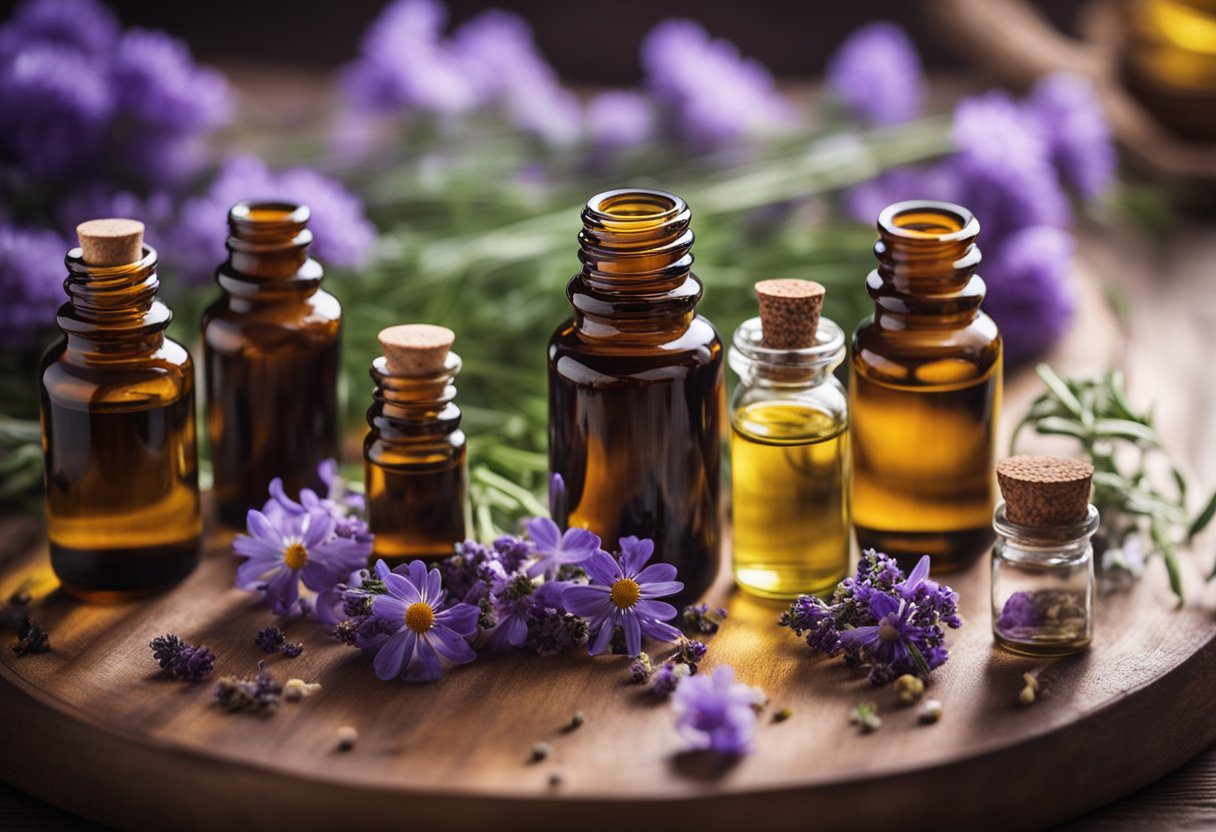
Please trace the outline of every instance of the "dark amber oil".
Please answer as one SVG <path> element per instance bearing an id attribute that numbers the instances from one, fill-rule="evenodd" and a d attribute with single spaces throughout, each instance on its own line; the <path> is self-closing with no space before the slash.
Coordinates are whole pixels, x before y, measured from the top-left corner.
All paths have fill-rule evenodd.
<path id="1" fill-rule="evenodd" d="M 443 370 L 434 376 L 408 377 L 390 374 L 383 355 L 374 361 L 370 372 L 376 384 L 373 403 L 367 414 L 370 430 L 364 442 L 365 482 L 370 529 L 374 533 L 373 556 L 393 564 L 415 558 L 441 558 L 452 554 L 453 544 L 467 538 L 468 519 L 466 437 L 460 429 L 461 413 L 454 400 L 456 390 L 452 383 L 462 364 L 458 355 L 449 352 Z"/>
<path id="2" fill-rule="evenodd" d="M 47 524 L 52 566 L 66 592 L 91 602 L 124 600 L 169 587 L 188 575 L 198 562 L 202 527 L 198 486 L 192 361 L 185 348 L 163 335 L 172 314 L 157 298 L 156 252 L 145 245 L 142 259 L 126 266 L 92 267 L 85 264 L 78 248 L 67 254 L 69 302 L 60 308 L 57 319 L 66 336 L 43 356 L 40 372 L 41 419 L 44 441 Z"/>
<path id="3" fill-rule="evenodd" d="M 617 190 L 594 197 L 583 212 L 579 256 L 584 268 L 568 283 L 567 294 L 575 314 L 553 334 L 549 347 L 549 470 L 562 476 L 567 490 L 566 516 L 556 518 L 560 525 L 585 526 L 602 538 L 604 547 L 613 548 L 621 536 L 634 535 L 655 540 L 655 560 L 674 564 L 686 588 L 681 598 L 693 598 L 707 589 L 718 572 L 720 552 L 720 463 L 725 392 L 721 342 L 711 323 L 694 311 L 703 287 L 691 272 L 693 236 L 688 206 L 678 197 L 658 191 Z"/>
<path id="4" fill-rule="evenodd" d="M 850 407 L 853 455 L 852 506 L 858 546 L 886 552 L 911 565 L 923 554 L 931 555 L 935 572 L 958 568 L 982 554 L 992 541 L 991 515 L 995 497 L 994 463 L 997 416 L 1001 403 L 1002 344 L 994 322 L 979 309 L 985 293 L 984 281 L 973 273 L 981 258 L 975 243 L 980 225 L 966 209 L 943 202 L 898 202 L 880 214 L 875 252 L 879 265 L 867 279 L 867 290 L 875 302 L 875 314 L 861 323 L 854 334 L 851 361 Z"/>
<path id="5" fill-rule="evenodd" d="M 230 526 L 243 527 L 247 511 L 265 503 L 269 481 L 281 476 L 288 494 L 305 487 L 324 488 L 316 472 L 320 460 L 338 457 L 338 384 L 341 311 L 337 300 L 322 289 L 322 266 L 307 255 L 313 234 L 306 227 L 310 215 L 306 206 L 287 203 L 240 203 L 229 214 L 228 260 L 217 269 L 216 279 L 224 294 L 204 312 L 202 326 L 206 391 L 206 412 L 216 500 L 221 519 Z"/>

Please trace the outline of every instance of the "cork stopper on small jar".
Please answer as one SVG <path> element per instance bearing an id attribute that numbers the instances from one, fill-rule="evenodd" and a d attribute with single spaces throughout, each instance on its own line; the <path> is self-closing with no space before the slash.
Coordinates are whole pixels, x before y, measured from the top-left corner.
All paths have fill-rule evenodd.
<path id="1" fill-rule="evenodd" d="M 453 331 L 444 327 L 426 324 L 408 324 L 392 326 L 381 331 L 378 335 L 378 340 L 382 348 L 389 372 L 394 375 L 407 376 L 421 376 L 432 375 L 442 370 L 455 337 Z"/>
<path id="2" fill-rule="evenodd" d="M 816 282 L 798 279 L 772 279 L 759 282 L 754 287 L 758 298 L 760 314 L 763 346 L 772 349 L 804 349 L 814 346 L 825 290 L 823 286 Z"/>
<path id="3" fill-rule="evenodd" d="M 1015 456 L 1000 461 L 997 466 L 998 483 L 1005 502 L 1005 515 L 1012 523 L 1035 528 L 1047 528 L 1080 523 L 1087 518 L 1094 467 L 1089 463 L 1072 458 L 1049 456 Z"/>
<path id="4" fill-rule="evenodd" d="M 112 267 L 130 264 L 140 260 L 143 255 L 143 238 L 145 227 L 143 223 L 132 219 L 109 218 L 86 221 L 78 225 L 76 229 L 83 259 L 87 265 L 98 267 Z"/>

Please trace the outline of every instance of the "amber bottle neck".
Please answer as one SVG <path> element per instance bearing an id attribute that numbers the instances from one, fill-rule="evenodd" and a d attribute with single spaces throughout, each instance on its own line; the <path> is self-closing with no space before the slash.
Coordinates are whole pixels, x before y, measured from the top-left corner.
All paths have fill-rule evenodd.
<path id="1" fill-rule="evenodd" d="M 92 358 L 117 360 L 140 357 L 156 351 L 164 344 L 164 333 L 173 315 L 158 298 L 157 254 L 150 246 L 144 246 L 141 260 L 120 266 L 93 267 L 84 262 L 81 248 L 71 249 L 65 259 L 68 275 L 64 285 L 69 301 L 58 310 L 57 323 L 67 336 L 69 349 Z"/>
<path id="2" fill-rule="evenodd" d="M 384 355 L 372 361 L 370 374 L 376 386 L 373 395 L 375 401 L 368 412 L 368 424 L 381 438 L 407 441 L 412 437 L 424 438 L 452 434 L 460 425 L 461 413 L 454 401 L 456 393 L 454 381 L 463 364 L 457 353 L 448 353 L 443 370 L 427 376 L 404 376 L 390 373 Z"/>
<path id="3" fill-rule="evenodd" d="M 568 284 L 567 295 L 575 311 L 575 326 L 582 335 L 593 338 L 616 337 L 628 333 L 640 335 L 683 331 L 690 323 L 702 294 L 702 284 L 691 272 L 694 235 L 690 227 L 691 211 L 681 198 L 661 191 L 627 189 L 606 192 L 591 199 L 582 213 L 583 228 L 579 235 L 581 270 Z"/>
<path id="4" fill-rule="evenodd" d="M 965 325 L 975 319 L 986 290 L 983 280 L 974 273 L 982 258 L 976 243 L 980 224 L 969 211 L 957 205 L 927 201 L 895 203 L 879 214 L 878 237 L 873 249 L 879 265 L 869 276 L 866 287 L 876 305 L 876 321 L 889 316 L 897 326 L 944 326 Z"/>
<path id="5" fill-rule="evenodd" d="M 228 217 L 229 233 L 226 242 L 228 258 L 217 271 L 217 282 L 231 297 L 265 302 L 297 300 L 315 293 L 320 287 L 323 275 L 321 266 L 309 257 L 309 247 L 314 237 L 307 227 L 310 215 L 307 207 L 296 203 L 240 203 L 232 208 Z"/>

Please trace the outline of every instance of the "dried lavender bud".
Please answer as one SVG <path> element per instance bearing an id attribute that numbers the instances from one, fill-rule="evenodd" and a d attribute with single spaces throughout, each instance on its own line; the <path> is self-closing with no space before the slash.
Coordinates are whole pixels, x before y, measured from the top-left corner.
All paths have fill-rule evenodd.
<path id="1" fill-rule="evenodd" d="M 304 646 L 301 641 L 296 643 L 285 643 L 279 648 L 280 652 L 285 658 L 292 659 L 296 658 L 303 652 Z"/>
<path id="2" fill-rule="evenodd" d="M 569 732 L 575 730 L 583 725 L 585 721 L 585 715 L 580 711 L 576 711 L 571 717 L 569 721 L 566 725 L 563 730 Z"/>
<path id="3" fill-rule="evenodd" d="M 33 580 L 27 580 L 16 590 L 10 595 L 4 607 L 0 609 L 0 626 L 8 629 L 19 630 L 24 626 L 29 617 L 32 598 L 28 591 L 28 587 L 33 585 Z"/>
<path id="4" fill-rule="evenodd" d="M 860 703 L 850 714 L 850 722 L 858 727 L 860 733 L 867 734 L 876 731 L 881 727 L 882 722 L 874 705 L 870 703 Z"/>
<path id="5" fill-rule="evenodd" d="M 219 679 L 214 689 L 214 694 L 221 709 L 230 712 L 267 713 L 278 706 L 283 688 L 266 669 L 264 662 L 259 661 L 257 675 L 248 679 L 228 676 Z"/>
<path id="6" fill-rule="evenodd" d="M 941 702 L 935 699 L 926 699 L 922 704 L 918 712 L 918 721 L 924 725 L 936 723 L 940 720 L 943 710 Z"/>
<path id="7" fill-rule="evenodd" d="M 772 718 L 772 722 L 779 723 L 786 721 L 792 716 L 792 710 L 788 707 L 782 707 L 774 712 Z"/>
<path id="8" fill-rule="evenodd" d="M 677 662 L 689 665 L 691 673 L 696 674 L 697 665 L 705 656 L 708 648 L 706 644 L 702 642 L 685 638 L 681 638 L 677 644 L 677 649 L 671 660 Z"/>
<path id="9" fill-rule="evenodd" d="M 666 663 L 653 674 L 650 690 L 660 698 L 668 698 L 676 689 L 682 680 L 692 674 L 688 665 L 676 663 Z"/>
<path id="10" fill-rule="evenodd" d="M 647 681 L 650 677 L 653 670 L 653 665 L 650 657 L 647 653 L 642 652 L 634 659 L 629 668 L 629 673 L 632 684 L 641 684 Z"/>
<path id="11" fill-rule="evenodd" d="M 357 622 L 350 619 L 346 619 L 334 626 L 330 633 L 338 641 L 349 646 L 353 646 L 356 644 Z"/>
<path id="12" fill-rule="evenodd" d="M 272 624 L 259 631 L 254 637 L 254 644 L 265 653 L 275 653 L 285 642 L 285 635 L 281 628 Z"/>
<path id="13" fill-rule="evenodd" d="M 711 611 L 708 603 L 699 604 L 686 606 L 681 614 L 680 621 L 682 628 L 689 632 L 705 634 L 714 634 L 720 629 L 721 623 L 728 617 L 728 611 L 722 607 L 718 607 Z"/>
<path id="14" fill-rule="evenodd" d="M 181 639 L 172 633 L 156 637 L 148 644 L 153 653 L 153 657 L 161 669 L 167 671 L 179 655 L 184 645 Z"/>
<path id="15" fill-rule="evenodd" d="M 336 731 L 337 745 L 337 750 L 344 752 L 352 750 L 355 746 L 358 740 L 358 732 L 353 726 L 342 726 Z"/>
<path id="16" fill-rule="evenodd" d="M 12 646 L 13 652 L 20 657 L 48 652 L 50 650 L 49 637 L 45 629 L 35 621 L 27 617 L 18 628 L 17 637 Z"/>
<path id="17" fill-rule="evenodd" d="M 552 750 L 551 746 L 547 743 L 543 742 L 537 742 L 532 745 L 531 754 L 529 760 L 530 763 L 538 763 L 544 760 L 551 754 Z"/>
<path id="18" fill-rule="evenodd" d="M 154 638 L 149 645 L 153 652 L 153 657 L 165 674 L 172 678 L 192 683 L 200 681 L 212 673 L 214 666 L 215 656 L 207 646 L 197 646 L 186 643 L 172 633 Z"/>
<path id="19" fill-rule="evenodd" d="M 905 704 L 913 704 L 921 698 L 925 689 L 924 682 L 918 677 L 907 673 L 897 678 L 893 684 L 901 702 Z"/>

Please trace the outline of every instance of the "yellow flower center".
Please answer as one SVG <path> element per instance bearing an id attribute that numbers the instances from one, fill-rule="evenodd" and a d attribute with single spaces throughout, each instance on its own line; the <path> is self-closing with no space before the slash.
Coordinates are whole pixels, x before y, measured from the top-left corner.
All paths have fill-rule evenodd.
<path id="1" fill-rule="evenodd" d="M 419 634 L 427 632 L 433 625 L 435 617 L 432 607 L 424 602 L 415 602 L 408 607 L 405 614 L 405 623 L 408 628 Z"/>
<path id="2" fill-rule="evenodd" d="M 631 607 L 640 599 L 640 588 L 636 581 L 630 578 L 623 578 L 616 581 L 613 585 L 610 592 L 610 600 L 620 609 L 625 609 Z"/>
<path id="3" fill-rule="evenodd" d="M 301 569 L 306 563 L 308 559 L 308 553 L 306 548 L 302 543 L 297 541 L 289 544 L 284 551 L 284 560 L 287 566 L 294 570 Z"/>

